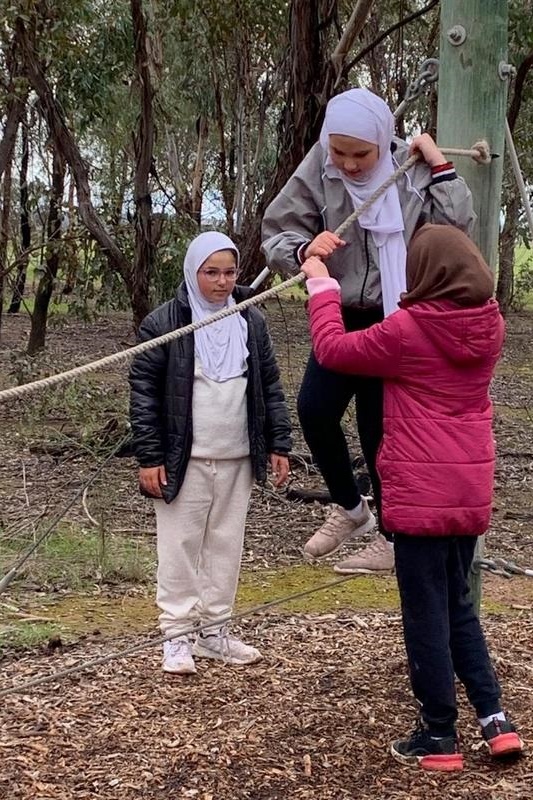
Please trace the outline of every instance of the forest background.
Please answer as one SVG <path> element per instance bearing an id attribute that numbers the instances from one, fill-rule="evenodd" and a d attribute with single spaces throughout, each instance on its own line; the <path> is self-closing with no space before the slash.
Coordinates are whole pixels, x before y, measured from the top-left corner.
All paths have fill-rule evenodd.
<path id="1" fill-rule="evenodd" d="M 32 319 L 28 339 L 18 345 L 32 356 L 44 347 L 49 315 L 68 313 L 86 319 L 115 310 L 131 309 L 134 325 L 155 305 L 171 296 L 181 276 L 182 258 L 188 241 L 203 227 L 216 226 L 235 238 L 242 251 L 242 283 L 249 283 L 264 266 L 259 250 L 261 214 L 317 138 L 329 96 L 356 84 L 371 88 L 396 109 L 425 59 L 439 57 L 439 0 L 360 0 L 356 3 L 331 0 L 198 0 L 194 2 L 142 0 L 22 0 L 1 0 L 2 122 L 0 148 L 1 205 L 0 226 L 0 337 L 2 315 L 25 311 Z M 509 60 L 517 70 L 509 91 L 509 119 L 526 183 L 533 184 L 533 91 L 530 71 L 533 65 L 533 11 L 531 0 L 510 0 Z M 498 297 L 504 312 L 522 307 L 530 301 L 533 282 L 530 239 L 512 173 L 506 160 L 502 213 Z M 434 83 L 396 121 L 400 137 L 426 130 L 435 135 L 438 84 Z M 453 142 L 450 146 L 469 147 L 470 142 Z"/>
<path id="2" fill-rule="evenodd" d="M 360 800 L 523 799 L 531 797 L 532 756 L 503 772 L 484 757 L 475 721 L 462 697 L 461 737 L 468 768 L 449 784 L 391 764 L 387 743 L 409 729 L 413 719 L 394 576 L 361 576 L 330 588 L 334 557 L 317 566 L 302 563 L 301 546 L 325 518 L 327 493 L 297 425 L 296 398 L 310 347 L 304 290 L 296 289 L 264 305 L 295 430 L 289 487 L 279 492 L 268 482 L 252 490 L 236 609 L 242 616 L 235 627 L 264 651 L 266 660 L 249 671 L 202 663 L 191 682 L 166 681 L 161 674 L 154 595 L 156 564 L 153 506 L 137 492 L 137 465 L 128 447 L 128 368 L 123 362 L 64 385 L 0 404 L 0 574 L 14 577 L 0 597 L 0 690 L 141 643 L 141 653 L 3 698 L 0 704 L 0 796 L 9 800 L 57 800 L 175 798 L 266 800 Z M 135 342 L 135 328 L 148 310 L 171 297 L 180 280 L 186 244 L 201 228 L 216 227 L 233 237 L 242 251 L 242 284 L 250 283 L 264 266 L 259 250 L 261 214 L 318 136 L 328 98 L 356 84 L 371 88 L 397 109 L 425 59 L 439 57 L 439 0 L 0 0 L 0 391 L 125 349 Z M 507 323 L 505 350 L 492 386 L 498 451 L 494 508 L 484 555 L 533 568 L 533 263 L 530 233 L 509 161 L 505 156 L 497 292 Z M 483 573 L 482 615 L 509 711 L 527 743 L 533 742 L 533 709 L 530 656 L 533 637 L 533 582 L 530 577 Z M 509 0 L 509 61 L 516 71 L 509 83 L 508 118 L 528 190 L 533 188 L 533 0 Z M 407 138 L 423 130 L 436 134 L 438 83 L 431 83 L 397 120 L 397 134 Z M 343 423 L 361 490 L 369 489 L 350 407 Z M 259 604 L 313 590 L 299 600 L 251 613 Z M 468 149 L 473 141 L 440 143 Z"/>

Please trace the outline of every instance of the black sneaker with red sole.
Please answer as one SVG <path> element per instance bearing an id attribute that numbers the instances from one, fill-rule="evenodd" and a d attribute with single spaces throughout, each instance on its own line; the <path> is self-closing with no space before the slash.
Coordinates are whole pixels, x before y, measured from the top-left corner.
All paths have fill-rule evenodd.
<path id="1" fill-rule="evenodd" d="M 459 742 L 456 734 L 444 737 L 432 737 L 427 729 L 420 724 L 408 739 L 395 741 L 391 746 L 391 754 L 395 759 L 404 764 L 419 766 L 423 769 L 448 772 L 462 770 L 464 765 L 462 755 L 459 749 Z"/>
<path id="2" fill-rule="evenodd" d="M 519 757 L 524 750 L 524 746 L 513 724 L 507 720 L 499 720 L 494 718 L 486 726 L 482 727 L 482 735 L 492 757 L 503 759 L 510 759 Z"/>

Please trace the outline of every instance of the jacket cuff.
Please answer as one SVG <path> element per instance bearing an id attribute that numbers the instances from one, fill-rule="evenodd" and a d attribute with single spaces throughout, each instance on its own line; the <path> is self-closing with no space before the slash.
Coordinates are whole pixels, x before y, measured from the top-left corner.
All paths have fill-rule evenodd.
<path id="1" fill-rule="evenodd" d="M 457 174 L 453 162 L 447 162 L 444 164 L 438 165 L 431 167 L 432 181 L 432 185 L 447 181 L 453 180 L 457 178 Z"/>
<path id="2" fill-rule="evenodd" d="M 305 250 L 311 241 L 305 241 L 297 246 L 294 250 L 294 257 L 296 262 L 300 267 L 306 259 L 304 254 Z"/>
<path id="3" fill-rule="evenodd" d="M 333 290 L 340 293 L 340 286 L 337 280 L 331 277 L 318 277 L 316 278 L 311 278 L 307 279 L 306 284 L 307 290 L 310 296 L 310 297 L 323 292 Z"/>

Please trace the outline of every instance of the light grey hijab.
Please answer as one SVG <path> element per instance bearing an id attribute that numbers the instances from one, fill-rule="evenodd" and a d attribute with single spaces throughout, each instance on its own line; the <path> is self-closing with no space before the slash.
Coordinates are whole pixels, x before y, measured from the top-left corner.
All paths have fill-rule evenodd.
<path id="1" fill-rule="evenodd" d="M 214 381 L 223 382 L 243 374 L 247 368 L 246 360 L 249 354 L 247 346 L 248 328 L 246 322 L 239 312 L 194 332 L 195 353 L 201 364 L 203 374 Z M 193 321 L 202 320 L 223 308 L 235 305 L 235 299 L 230 295 L 224 303 L 211 303 L 201 294 L 197 279 L 197 272 L 204 262 L 215 252 L 222 250 L 230 250 L 235 253 L 237 267 L 239 263 L 239 253 L 234 243 L 224 234 L 212 231 L 202 233 L 194 239 L 188 247 L 184 261 L 184 275 Z"/>
<path id="2" fill-rule="evenodd" d="M 337 95 L 328 102 L 324 121 L 320 136 L 320 144 L 327 154 L 324 169 L 328 178 L 337 178 L 342 181 L 353 202 L 354 209 L 358 208 L 395 170 L 390 148 L 394 132 L 394 118 L 386 103 L 376 95 L 366 89 L 356 88 Z M 385 316 L 397 310 L 400 294 L 406 290 L 406 248 L 403 235 L 404 223 L 397 186 L 393 184 L 358 218 L 359 226 L 370 231 L 378 252 L 384 310 Z M 334 165 L 329 154 L 329 134 L 339 134 L 363 140 L 379 146 L 379 158 L 373 170 L 362 179 L 352 180 Z"/>

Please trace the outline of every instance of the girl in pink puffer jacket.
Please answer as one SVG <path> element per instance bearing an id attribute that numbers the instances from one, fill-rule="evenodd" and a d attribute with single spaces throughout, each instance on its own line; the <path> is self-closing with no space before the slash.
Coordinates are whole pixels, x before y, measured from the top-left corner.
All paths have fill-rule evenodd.
<path id="1" fill-rule="evenodd" d="M 384 377 L 384 433 L 376 464 L 382 484 L 382 515 L 384 528 L 394 535 L 396 570 L 402 608 L 403 629 L 413 692 L 420 704 L 422 722 L 410 737 L 392 743 L 391 753 L 399 760 L 426 768 L 449 771 L 463 768 L 455 727 L 456 718 L 455 675 L 462 681 L 480 722 L 483 736 L 493 757 L 516 755 L 522 751 L 522 742 L 500 707 L 500 688 L 491 664 L 481 627 L 469 596 L 468 580 L 477 537 L 487 531 L 491 512 L 495 455 L 489 387 L 503 344 L 504 324 L 493 296 L 493 276 L 476 246 L 459 230 L 451 226 L 426 224 L 414 235 L 407 254 L 407 292 L 403 294 L 399 310 L 369 329 L 346 333 L 341 315 L 339 286 L 318 258 L 310 258 L 301 266 L 309 281 L 311 331 L 315 355 L 322 366 L 337 372 Z M 351 573 L 350 558 L 336 567 L 337 572 Z"/>

